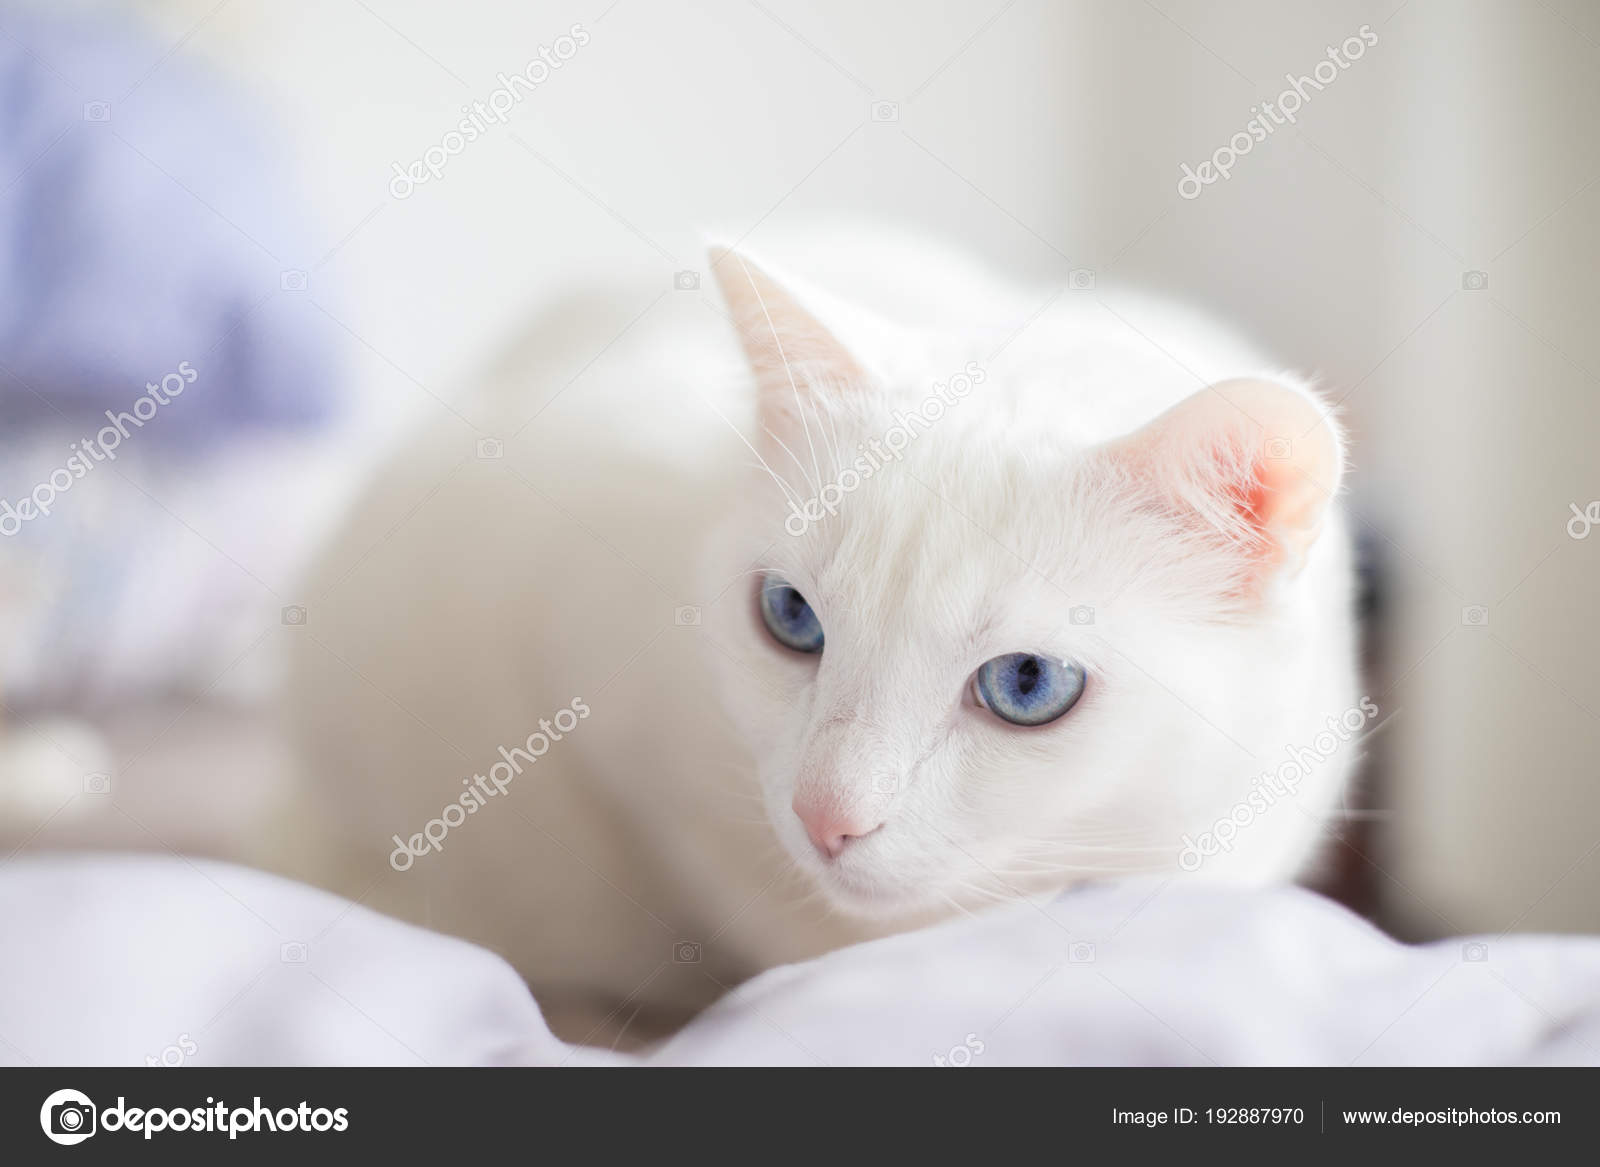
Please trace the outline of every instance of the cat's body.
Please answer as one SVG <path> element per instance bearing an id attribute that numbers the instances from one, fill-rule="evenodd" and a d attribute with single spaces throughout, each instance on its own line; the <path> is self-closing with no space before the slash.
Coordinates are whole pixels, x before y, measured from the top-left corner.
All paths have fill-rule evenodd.
<path id="1" fill-rule="evenodd" d="M 1243 804 L 1257 809 L 1196 865 L 1204 875 L 1254 882 L 1291 879 L 1306 865 L 1356 752 L 1345 744 L 1262 810 L 1259 780 L 1356 704 L 1348 547 L 1336 503 L 1340 442 L 1303 390 L 1201 383 L 1264 373 L 1259 356 L 1199 320 L 1119 297 L 1115 315 L 1092 293 L 1008 289 L 950 256 L 838 238 L 774 257 L 870 313 L 814 292 L 790 294 L 734 253 L 715 264 L 725 295 L 629 287 L 576 297 L 548 313 L 482 394 L 459 407 L 505 446 L 475 448 L 464 428 L 424 437 L 392 465 L 314 581 L 293 692 L 310 766 L 306 827 L 325 835 L 287 865 L 378 906 L 499 949 L 524 973 L 565 1037 L 607 1040 L 636 1014 L 628 1040 L 665 1030 L 758 970 L 994 900 L 1124 871 L 1179 869 L 1186 847 Z M 972 669 L 998 654 L 1038 652 L 1086 672 L 1082 701 L 1052 725 L 1007 725 L 973 694 Z M 757 608 L 760 579 L 781 577 L 811 601 L 827 639 L 820 654 L 775 644 Z M 1180 461 L 1174 435 L 1231 434 L 1203 463 L 1235 479 L 1208 502 L 1198 471 L 1151 486 Z M 1292 430 L 1295 443 L 1240 491 L 1251 450 Z M 1214 396 L 1193 421 L 1128 436 L 1198 392 Z M 903 441 L 888 430 L 932 396 L 941 399 Z"/>

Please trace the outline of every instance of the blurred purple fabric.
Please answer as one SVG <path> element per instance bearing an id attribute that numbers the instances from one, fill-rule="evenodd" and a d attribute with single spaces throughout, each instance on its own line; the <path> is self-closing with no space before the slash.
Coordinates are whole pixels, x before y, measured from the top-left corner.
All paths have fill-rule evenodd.
<path id="1" fill-rule="evenodd" d="M 101 418 L 104 409 L 120 410 L 185 360 L 202 373 L 197 388 L 150 430 L 155 441 L 189 444 L 249 426 L 311 424 L 327 416 L 335 400 L 337 332 L 311 301 L 317 258 L 333 244 L 316 238 L 294 207 L 290 179 L 238 102 L 169 43 L 102 14 L 49 14 L 8 5 L 0 8 L 0 425 L 9 436 L 37 422 Z"/>

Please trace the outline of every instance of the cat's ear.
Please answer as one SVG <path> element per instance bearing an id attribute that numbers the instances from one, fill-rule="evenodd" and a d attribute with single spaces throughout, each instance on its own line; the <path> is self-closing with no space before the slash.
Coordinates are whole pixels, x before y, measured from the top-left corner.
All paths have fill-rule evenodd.
<path id="1" fill-rule="evenodd" d="M 760 422 L 769 433 L 782 438 L 801 431 L 806 416 L 815 417 L 824 398 L 867 379 L 850 352 L 785 287 L 737 251 L 713 246 L 708 257 L 728 307 L 736 332 L 758 384 Z"/>
<path id="2" fill-rule="evenodd" d="M 1113 443 L 1112 452 L 1134 475 L 1156 487 L 1156 494 L 1190 522 L 1223 537 L 1249 561 L 1241 577 L 1257 587 L 1279 573 L 1293 574 L 1300 568 L 1319 533 L 1343 473 L 1343 448 L 1337 427 L 1310 396 L 1265 380 L 1241 379 L 1217 383 L 1192 395 L 1132 434 Z"/>

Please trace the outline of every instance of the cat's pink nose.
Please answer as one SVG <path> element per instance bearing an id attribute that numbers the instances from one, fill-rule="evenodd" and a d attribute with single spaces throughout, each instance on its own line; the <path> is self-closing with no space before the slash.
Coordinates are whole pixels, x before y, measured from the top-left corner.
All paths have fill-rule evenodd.
<path id="1" fill-rule="evenodd" d="M 801 822 L 812 844 L 825 859 L 837 858 L 851 839 L 867 835 L 882 825 L 881 821 L 873 820 L 812 802 L 797 796 L 793 803 L 793 810 Z"/>

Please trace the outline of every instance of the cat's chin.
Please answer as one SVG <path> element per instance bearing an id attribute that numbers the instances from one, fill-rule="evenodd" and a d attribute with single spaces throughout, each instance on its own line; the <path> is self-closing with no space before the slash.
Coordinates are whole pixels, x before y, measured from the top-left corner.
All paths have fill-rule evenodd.
<path id="1" fill-rule="evenodd" d="M 864 922 L 910 926 L 928 922 L 950 912 L 950 904 L 924 887 L 912 888 L 872 878 L 837 867 L 810 866 L 811 877 L 832 909 L 841 915 Z"/>

